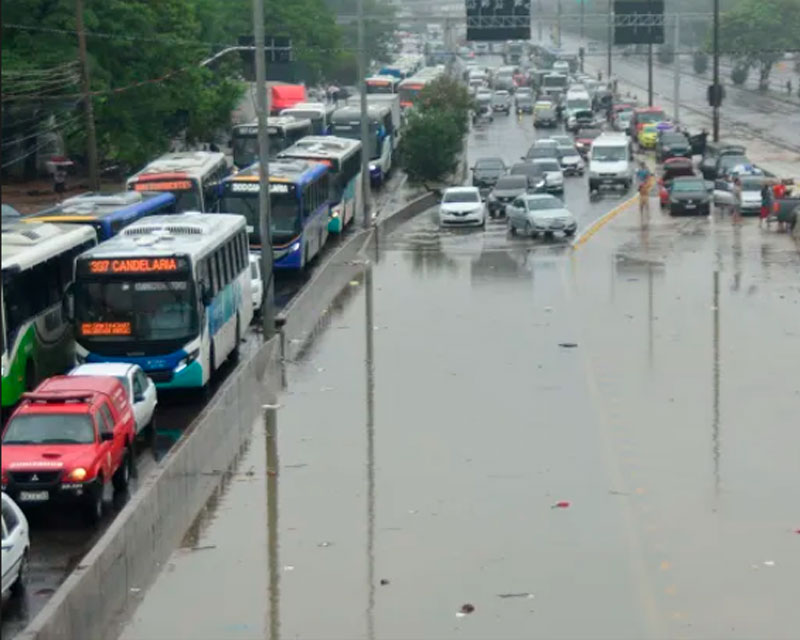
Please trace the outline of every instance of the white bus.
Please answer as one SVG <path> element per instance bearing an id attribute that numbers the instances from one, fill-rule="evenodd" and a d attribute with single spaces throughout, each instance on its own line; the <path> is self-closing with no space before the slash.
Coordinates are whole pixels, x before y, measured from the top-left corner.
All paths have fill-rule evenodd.
<path id="1" fill-rule="evenodd" d="M 336 107 L 330 103 L 302 102 L 304 103 L 298 103 L 287 109 L 283 109 L 280 113 L 280 117 L 290 117 L 296 120 L 310 120 L 312 125 L 311 135 L 325 135 L 330 133 L 331 123 L 331 117 Z"/>
<path id="2" fill-rule="evenodd" d="M 220 181 L 230 173 L 224 154 L 219 152 L 193 151 L 189 152 L 174 152 L 166 154 L 149 163 L 140 171 L 127 179 L 127 190 L 147 192 L 163 191 L 172 192 L 176 198 L 175 210 L 179 212 L 188 211 L 213 211 L 217 203 Z"/>
<path id="3" fill-rule="evenodd" d="M 362 149 L 360 141 L 351 139 L 331 136 L 309 136 L 282 152 L 278 158 L 289 158 L 302 159 L 325 163 L 329 168 L 331 197 L 330 196 L 331 209 L 328 230 L 333 233 L 341 233 L 358 212 L 361 197 L 359 185 L 361 178 L 361 163 Z"/>
<path id="4" fill-rule="evenodd" d="M 274 159 L 278 153 L 304 137 L 312 134 L 313 128 L 312 120 L 306 118 L 300 119 L 288 116 L 270 116 L 267 120 L 270 159 Z M 259 161 L 258 130 L 258 123 L 255 121 L 247 124 L 233 126 L 232 137 L 233 163 L 236 168 L 243 169 Z"/>
<path id="5" fill-rule="evenodd" d="M 72 329 L 65 311 L 66 292 L 73 279 L 73 266 L 75 257 L 97 243 L 95 231 L 90 225 L 65 225 L 4 219 L 2 227 L 2 289 L 0 293 L 2 305 L 2 406 L 4 410 L 16 404 L 24 391 L 32 390 L 42 379 L 63 372 L 71 366 L 74 358 L 74 345 Z"/>
<path id="6" fill-rule="evenodd" d="M 245 217 L 228 214 L 192 213 L 147 217 L 125 228 L 119 235 L 79 256 L 76 262 L 75 293 L 76 362 L 128 362 L 140 365 L 160 389 L 203 388 L 216 370 L 228 357 L 238 357 L 240 343 L 253 317 L 253 306 Z"/>
<path id="7" fill-rule="evenodd" d="M 394 147 L 392 139 L 392 112 L 389 106 L 381 104 L 368 104 L 367 109 L 369 150 L 369 168 L 371 184 L 377 186 L 383 185 L 391 172 L 394 153 Z M 361 112 L 359 107 L 345 106 L 336 110 L 333 115 L 333 127 L 332 132 L 333 136 L 361 140 Z"/>

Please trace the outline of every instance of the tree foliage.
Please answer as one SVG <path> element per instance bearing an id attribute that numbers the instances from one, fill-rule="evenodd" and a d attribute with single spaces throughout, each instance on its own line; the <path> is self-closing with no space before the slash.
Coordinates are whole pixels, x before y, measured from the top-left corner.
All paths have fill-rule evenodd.
<path id="1" fill-rule="evenodd" d="M 439 180 L 455 169 L 457 164 L 457 157 L 462 148 L 462 139 L 461 132 L 457 124 L 447 112 L 434 109 L 413 111 L 408 118 L 406 130 L 403 139 L 402 162 L 411 181 Z"/>
<path id="2" fill-rule="evenodd" d="M 469 112 L 472 105 L 467 89 L 458 81 L 445 75 L 425 86 L 419 93 L 414 110 L 408 118 L 406 131 L 403 138 L 402 161 L 411 181 L 439 180 L 455 169 L 458 159 L 458 154 L 463 150 L 463 139 L 468 130 Z"/>
<path id="3" fill-rule="evenodd" d="M 741 0 L 722 15 L 720 23 L 720 44 L 722 53 L 728 53 L 737 67 L 758 68 L 760 86 L 766 86 L 774 64 L 781 59 L 784 50 L 796 49 L 800 32 L 800 2 L 796 0 Z"/>
<path id="4" fill-rule="evenodd" d="M 200 62 L 229 46 L 238 44 L 239 36 L 252 34 L 252 0 L 84 0 L 84 16 L 99 152 L 102 161 L 137 166 L 167 149 L 178 136 L 190 142 L 210 142 L 216 132 L 229 128 L 231 112 L 242 94 L 241 61 L 235 53 L 223 56 L 211 67 L 200 67 Z M 4 25 L 2 47 L 4 82 L 7 73 L 41 73 L 77 59 L 74 0 L 16 0 L 3 4 Z M 265 0 L 265 30 L 268 35 L 288 35 L 292 39 L 296 59 L 307 72 L 306 82 L 316 82 L 342 62 L 342 34 L 324 0 Z M 59 87 L 63 101 L 57 102 L 32 90 L 26 98 L 27 111 L 42 120 L 49 113 L 68 104 L 74 115 L 80 115 L 77 85 Z M 78 125 L 68 139 L 69 152 L 74 158 L 84 155 L 84 129 Z M 12 102 L 7 102 L 4 88 L 4 113 Z"/>

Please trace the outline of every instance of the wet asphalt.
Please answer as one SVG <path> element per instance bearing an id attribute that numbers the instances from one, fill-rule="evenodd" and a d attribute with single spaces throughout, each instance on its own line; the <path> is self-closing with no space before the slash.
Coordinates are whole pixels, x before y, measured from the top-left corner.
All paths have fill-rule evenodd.
<path id="1" fill-rule="evenodd" d="M 793 241 L 750 220 L 734 227 L 728 218 L 671 219 L 654 208 L 650 225 L 643 231 L 636 210 L 626 210 L 574 252 L 563 242 L 509 237 L 502 221 L 490 221 L 485 230 L 438 230 L 433 210 L 416 217 L 379 243 L 370 265 L 329 311 L 325 327 L 297 361 L 288 362 L 280 409 L 257 424 L 241 464 L 119 630 L 123 640 L 263 638 L 367 639 L 524 638 L 793 638 L 800 624 L 796 598 L 800 569 L 798 504 L 800 383 L 800 255 Z M 497 154 L 512 163 L 536 136 L 529 122 L 500 116 L 487 128 L 469 135 L 469 159 Z M 621 194 L 589 202 L 585 178 L 568 178 L 566 200 L 582 228 L 623 201 Z"/>

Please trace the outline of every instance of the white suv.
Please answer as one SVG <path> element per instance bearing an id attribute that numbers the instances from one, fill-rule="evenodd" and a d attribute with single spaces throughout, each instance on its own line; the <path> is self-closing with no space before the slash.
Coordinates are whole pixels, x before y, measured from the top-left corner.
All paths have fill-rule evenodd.
<path id="1" fill-rule="evenodd" d="M 633 183 L 634 173 L 633 155 L 629 139 L 624 134 L 616 133 L 603 133 L 593 141 L 588 155 L 589 189 L 590 194 L 603 186 L 621 186 L 627 191 Z"/>

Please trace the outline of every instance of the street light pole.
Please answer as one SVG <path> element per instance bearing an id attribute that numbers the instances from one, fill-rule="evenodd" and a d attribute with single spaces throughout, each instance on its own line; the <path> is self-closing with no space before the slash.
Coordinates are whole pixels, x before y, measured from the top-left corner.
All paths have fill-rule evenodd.
<path id="1" fill-rule="evenodd" d="M 584 18 L 585 0 L 580 0 L 580 39 L 583 43 L 584 35 Z"/>
<path id="2" fill-rule="evenodd" d="M 562 44 L 562 31 L 561 33 L 562 25 L 561 21 L 562 13 L 562 9 L 561 0 L 558 0 L 557 7 L 557 48 L 560 48 Z"/>
<path id="3" fill-rule="evenodd" d="M 364 11 L 363 0 L 358 0 L 358 47 L 357 60 L 358 76 L 357 80 L 360 93 L 360 117 L 361 129 L 360 134 L 362 146 L 362 158 L 361 167 L 362 177 L 361 184 L 362 196 L 361 200 L 363 209 L 362 216 L 363 224 L 365 228 L 371 227 L 370 196 L 370 174 L 369 165 L 370 155 L 368 114 L 365 81 L 367 72 L 365 40 Z"/>
<path id="4" fill-rule="evenodd" d="M 719 142 L 719 103 L 721 97 L 719 71 L 719 0 L 714 0 L 713 9 L 713 82 L 715 99 L 713 106 L 713 142 Z"/>
<path id="5" fill-rule="evenodd" d="M 273 258 L 271 235 L 271 223 L 269 177 L 269 144 L 267 128 L 267 95 L 263 0 L 253 0 L 253 20 L 255 56 L 256 86 L 259 158 L 259 224 L 260 232 L 262 281 L 264 285 L 264 297 L 262 305 L 262 327 L 264 341 L 269 340 L 274 335 L 275 329 Z"/>
<path id="6" fill-rule="evenodd" d="M 92 190 L 99 191 L 100 187 L 95 126 L 92 97 L 90 91 L 90 78 L 88 65 L 85 30 L 83 12 L 83 0 L 75 0 L 75 9 L 76 28 L 78 37 L 78 49 L 81 72 L 81 86 L 83 97 L 87 136 L 86 146 L 90 185 Z"/>
<path id="7" fill-rule="evenodd" d="M 612 58 L 613 32 L 613 9 L 612 0 L 609 0 L 608 5 L 608 14 L 607 37 L 607 76 L 610 81 L 612 74 Z"/>
<path id="8" fill-rule="evenodd" d="M 674 109 L 674 120 L 677 125 L 680 119 L 680 58 L 679 54 L 680 46 L 680 13 L 676 13 L 675 18 L 674 43 L 674 85 L 673 89 Z"/>
<path id="9" fill-rule="evenodd" d="M 653 107 L 653 45 L 651 41 L 648 45 L 648 106 Z"/>

